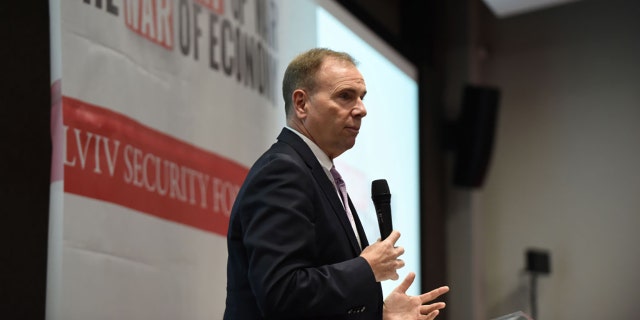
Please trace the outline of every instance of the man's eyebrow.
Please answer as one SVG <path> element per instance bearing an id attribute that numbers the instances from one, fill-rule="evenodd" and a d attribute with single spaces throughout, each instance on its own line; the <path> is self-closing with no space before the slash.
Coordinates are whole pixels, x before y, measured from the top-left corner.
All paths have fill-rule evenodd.
<path id="1" fill-rule="evenodd" d="M 356 93 L 360 91 L 359 88 L 354 87 L 350 86 L 344 86 L 346 87 L 342 87 L 338 88 L 334 91 L 336 93 L 345 92 L 349 91 L 348 92 Z M 363 93 L 363 95 L 367 93 L 367 92 L 366 88 Z"/>

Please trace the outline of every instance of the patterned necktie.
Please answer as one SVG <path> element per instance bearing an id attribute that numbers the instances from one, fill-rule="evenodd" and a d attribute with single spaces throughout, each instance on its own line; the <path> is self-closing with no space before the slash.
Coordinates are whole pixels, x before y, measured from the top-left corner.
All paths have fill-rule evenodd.
<path id="1" fill-rule="evenodd" d="M 348 203 L 348 197 L 345 183 L 341 176 L 335 168 L 335 166 L 331 167 L 330 172 L 338 188 L 343 204 L 345 210 L 360 247 L 362 247 L 360 239 L 352 212 L 351 213 L 350 207 Z"/>

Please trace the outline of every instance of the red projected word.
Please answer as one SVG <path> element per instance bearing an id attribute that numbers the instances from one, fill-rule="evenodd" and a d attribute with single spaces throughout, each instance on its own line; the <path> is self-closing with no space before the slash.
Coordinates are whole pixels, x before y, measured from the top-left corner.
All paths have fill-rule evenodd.
<path id="1" fill-rule="evenodd" d="M 121 114 L 68 97 L 63 97 L 63 129 L 66 146 L 64 157 L 64 186 L 66 192 L 110 202 L 165 219 L 222 235 L 226 235 L 231 207 L 248 170 L 239 164 L 148 127 Z"/>
<path id="2" fill-rule="evenodd" d="M 146 38 L 168 49 L 172 49 L 174 44 L 174 37 L 173 32 L 174 28 L 173 9 L 173 0 L 124 0 L 124 9 L 125 23 L 128 28 L 136 32 Z"/>
<path id="3" fill-rule="evenodd" d="M 224 1 L 222 0 L 195 0 L 196 3 L 198 3 L 212 11 L 220 15 L 224 15 Z"/>

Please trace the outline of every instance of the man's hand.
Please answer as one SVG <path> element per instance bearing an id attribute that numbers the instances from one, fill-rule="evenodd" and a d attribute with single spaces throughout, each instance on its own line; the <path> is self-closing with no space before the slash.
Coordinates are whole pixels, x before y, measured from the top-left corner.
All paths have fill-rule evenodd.
<path id="1" fill-rule="evenodd" d="M 406 291 L 415 279 L 415 273 L 410 272 L 400 285 L 393 290 L 385 300 L 383 311 L 383 319 L 386 320 L 411 320 L 415 319 L 424 320 L 432 320 L 439 314 L 439 310 L 445 307 L 445 303 L 440 302 L 424 305 L 443 294 L 449 291 L 449 287 L 444 286 L 418 296 L 407 296 Z"/>
<path id="2" fill-rule="evenodd" d="M 375 243 L 365 248 L 362 252 L 360 256 L 364 258 L 370 265 L 375 276 L 376 281 L 379 282 L 386 280 L 397 280 L 399 277 L 397 270 L 405 265 L 404 261 L 397 258 L 404 253 L 404 249 L 401 247 L 395 247 L 395 243 L 400 238 L 400 233 L 394 230 L 383 242 L 379 240 Z"/>

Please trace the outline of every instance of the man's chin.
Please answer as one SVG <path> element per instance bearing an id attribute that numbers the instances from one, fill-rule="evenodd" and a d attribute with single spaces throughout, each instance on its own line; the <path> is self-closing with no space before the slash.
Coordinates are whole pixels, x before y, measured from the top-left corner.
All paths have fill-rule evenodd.
<path id="1" fill-rule="evenodd" d="M 355 140 L 356 140 L 354 136 L 353 139 L 345 144 L 345 149 L 346 147 L 345 151 L 351 149 L 355 144 Z"/>

